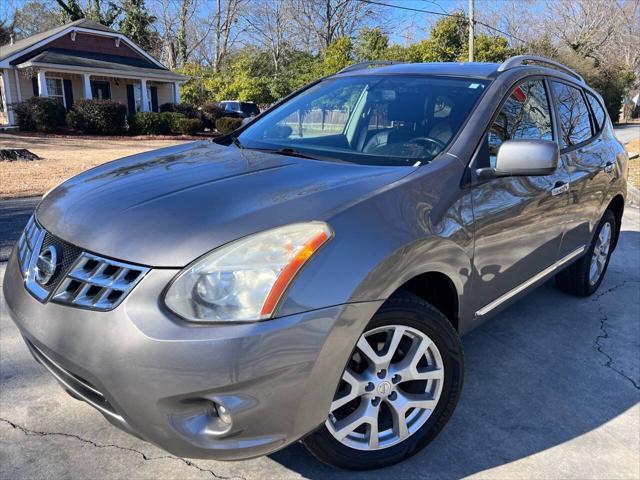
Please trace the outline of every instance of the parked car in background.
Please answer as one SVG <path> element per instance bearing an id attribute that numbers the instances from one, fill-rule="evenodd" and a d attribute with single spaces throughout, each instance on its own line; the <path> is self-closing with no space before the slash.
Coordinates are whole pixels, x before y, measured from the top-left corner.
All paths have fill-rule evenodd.
<path id="1" fill-rule="evenodd" d="M 553 276 L 562 290 L 580 296 L 592 295 L 600 286 L 619 236 L 627 185 L 627 153 L 615 137 L 601 97 L 575 72 L 551 60 L 523 55 L 502 63 L 357 65 L 311 84 L 226 136 L 136 155 L 93 168 L 63 183 L 42 199 L 9 259 L 3 285 L 7 308 L 32 353 L 72 395 L 94 406 L 112 423 L 182 457 L 236 460 L 268 454 L 299 440 L 322 462 L 348 469 L 372 469 L 402 461 L 428 445 L 451 418 L 462 390 L 465 362 L 460 337 Z"/>
<path id="2" fill-rule="evenodd" d="M 260 114 L 260 110 L 256 104 L 252 102 L 244 102 L 233 100 L 229 100 L 227 101 L 221 101 L 219 104 L 220 108 L 222 108 L 225 113 L 225 116 L 230 116 L 240 118 L 247 118 L 256 116 Z"/>

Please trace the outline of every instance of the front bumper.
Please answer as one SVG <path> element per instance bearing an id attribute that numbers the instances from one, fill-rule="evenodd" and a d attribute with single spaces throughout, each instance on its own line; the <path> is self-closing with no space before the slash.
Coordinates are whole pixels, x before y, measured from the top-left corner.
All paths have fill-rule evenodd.
<path id="1" fill-rule="evenodd" d="M 165 269 L 151 270 L 122 304 L 110 312 L 96 312 L 38 301 L 26 291 L 14 252 L 8 262 L 3 287 L 8 310 L 35 358 L 51 372 L 67 391 L 97 408 L 113 424 L 178 456 L 227 460 L 243 459 L 271 453 L 302 437 L 324 422 L 337 384 L 355 342 L 381 302 L 369 302 L 341 305 L 257 323 L 201 326 L 188 325 L 165 309 L 159 300 L 162 290 L 178 271 Z M 210 429 L 211 401 L 224 406 L 231 414 L 233 428 L 222 436 Z"/>

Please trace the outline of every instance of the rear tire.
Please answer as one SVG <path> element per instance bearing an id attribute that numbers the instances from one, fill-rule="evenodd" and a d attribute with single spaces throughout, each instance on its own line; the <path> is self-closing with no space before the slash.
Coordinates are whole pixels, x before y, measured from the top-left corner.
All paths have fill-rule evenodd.
<path id="1" fill-rule="evenodd" d="M 429 444 L 443 428 L 453 413 L 461 392 L 463 381 L 463 352 L 459 336 L 446 317 L 430 304 L 411 294 L 389 298 L 372 318 L 354 349 L 339 385 L 326 423 L 303 440 L 303 444 L 320 461 L 338 468 L 353 470 L 366 470 L 379 468 L 397 463 L 415 454 Z M 361 418 L 367 419 L 355 429 L 341 429 L 341 425 L 356 425 Z M 345 430 L 349 432 L 344 438 L 338 439 Z M 369 356 L 365 353 L 368 349 L 364 342 L 370 347 Z"/>
<path id="2" fill-rule="evenodd" d="M 565 292 L 582 297 L 590 296 L 598 289 L 605 275 L 611 255 L 615 235 L 617 231 L 616 218 L 612 211 L 606 210 L 597 228 L 591 243 L 586 253 L 578 260 L 555 276 L 557 286 Z"/>

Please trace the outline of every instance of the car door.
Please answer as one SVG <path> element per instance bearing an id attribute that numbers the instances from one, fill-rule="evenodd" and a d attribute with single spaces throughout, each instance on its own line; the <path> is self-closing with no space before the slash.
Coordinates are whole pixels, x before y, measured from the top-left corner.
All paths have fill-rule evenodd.
<path id="1" fill-rule="evenodd" d="M 474 269 L 472 282 L 474 310 L 476 318 L 484 317 L 534 282 L 557 262 L 564 226 L 564 217 L 568 203 L 566 191 L 568 175 L 560 165 L 553 174 L 542 176 L 515 176 L 496 178 L 485 181 L 475 180 L 472 189 L 475 243 L 474 252 Z M 513 139 L 532 139 L 555 140 L 556 135 L 553 128 L 554 116 L 549 99 L 547 82 L 541 77 L 532 77 L 520 82 L 514 86 L 493 119 L 488 131 L 472 162 L 473 169 L 494 166 L 497 152 L 503 142 Z"/>
<path id="2" fill-rule="evenodd" d="M 550 82 L 553 102 L 558 120 L 557 133 L 560 141 L 562 163 L 568 175 L 570 187 L 569 197 L 570 201 L 565 234 L 561 245 L 560 256 L 565 255 L 590 244 L 593 230 L 598 222 L 610 183 L 613 177 L 615 157 L 602 133 L 605 117 L 603 109 L 599 113 L 599 118 L 591 114 L 587 104 L 588 100 L 581 88 L 555 79 Z M 602 108 L 597 99 L 593 95 L 594 107 Z"/>

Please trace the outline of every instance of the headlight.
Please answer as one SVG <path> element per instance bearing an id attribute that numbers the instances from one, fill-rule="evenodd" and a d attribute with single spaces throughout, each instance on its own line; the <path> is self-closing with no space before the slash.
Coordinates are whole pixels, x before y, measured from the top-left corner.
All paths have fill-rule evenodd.
<path id="1" fill-rule="evenodd" d="M 255 321 L 271 317 L 285 291 L 297 273 L 318 249 L 332 237 L 332 231 L 327 224 L 320 222 L 308 222 L 289 225 L 251 235 L 214 250 L 187 267 L 177 276 L 166 293 L 165 302 L 168 308 L 178 315 L 188 320 L 205 322 L 228 321 Z"/>

